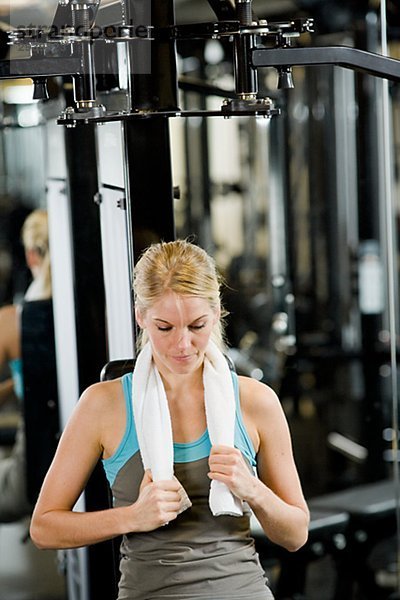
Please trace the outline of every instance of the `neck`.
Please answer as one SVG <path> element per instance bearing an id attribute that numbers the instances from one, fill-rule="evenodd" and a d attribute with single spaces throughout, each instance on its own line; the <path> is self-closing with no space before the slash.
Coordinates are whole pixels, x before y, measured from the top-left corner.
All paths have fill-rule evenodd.
<path id="1" fill-rule="evenodd" d="M 166 393 L 171 392 L 179 394 L 180 391 L 184 391 L 187 393 L 189 389 L 193 389 L 203 386 L 203 360 L 197 368 L 189 373 L 182 374 L 173 372 L 160 365 L 155 361 L 156 366 L 160 374 Z"/>

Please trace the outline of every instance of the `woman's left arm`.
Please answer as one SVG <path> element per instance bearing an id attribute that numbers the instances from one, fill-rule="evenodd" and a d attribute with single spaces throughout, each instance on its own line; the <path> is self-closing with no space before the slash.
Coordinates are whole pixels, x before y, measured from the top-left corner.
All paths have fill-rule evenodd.
<path id="1" fill-rule="evenodd" d="M 270 540 L 294 552 L 306 543 L 308 535 L 309 513 L 302 491 L 293 455 L 291 438 L 287 421 L 278 398 L 270 388 L 257 381 L 241 377 L 240 393 L 242 410 L 245 424 L 253 440 L 257 454 L 257 466 L 258 478 L 251 474 L 239 450 L 220 446 L 213 446 L 210 456 L 210 470 L 209 477 L 225 482 L 233 493 L 240 498 L 247 501 Z"/>

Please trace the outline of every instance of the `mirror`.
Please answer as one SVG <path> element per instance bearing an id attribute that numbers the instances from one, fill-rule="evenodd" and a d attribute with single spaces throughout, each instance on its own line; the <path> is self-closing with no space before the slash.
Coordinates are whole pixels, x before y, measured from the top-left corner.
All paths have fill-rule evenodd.
<path id="1" fill-rule="evenodd" d="M 55 377 L 55 358 L 51 343 L 52 335 L 51 288 L 37 285 L 45 270 L 43 266 L 46 259 L 50 271 L 50 265 L 47 250 L 47 228 L 38 217 L 33 223 L 31 215 L 39 214 L 36 209 L 45 209 L 45 185 L 46 145 L 45 124 L 38 102 L 32 102 L 32 86 L 30 81 L 9 81 L 0 85 L 2 121 L 0 132 L 0 217 L 1 223 L 0 256 L 0 298 L 2 326 L 0 333 L 1 355 L 4 359 L 1 372 L 3 391 L 0 414 L 0 553 L 2 557 L 0 568 L 0 586 L 4 597 L 31 597 L 33 593 L 39 598 L 52 597 L 60 600 L 66 597 L 65 583 L 57 553 L 53 551 L 41 552 L 33 546 L 28 535 L 30 507 L 27 496 L 34 502 L 38 489 L 49 462 L 49 442 L 53 453 L 58 426 L 57 385 Z M 25 227 L 24 246 L 21 237 L 22 226 L 29 221 L 31 229 Z M 7 324 L 7 319 L 16 323 L 12 327 Z M 13 346 L 9 336 L 18 340 Z"/>

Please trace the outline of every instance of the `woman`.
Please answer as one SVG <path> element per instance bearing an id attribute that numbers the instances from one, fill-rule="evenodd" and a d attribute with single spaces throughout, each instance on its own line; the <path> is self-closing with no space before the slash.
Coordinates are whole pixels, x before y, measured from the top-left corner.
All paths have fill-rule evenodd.
<path id="1" fill-rule="evenodd" d="M 123 534 L 119 600 L 148 600 L 152 598 L 262 600 L 271 598 L 249 531 L 250 506 L 270 539 L 293 552 L 306 542 L 309 517 L 293 458 L 288 427 L 278 399 L 270 388 L 252 379 L 231 374 L 220 376 L 227 361 L 221 359 L 222 329 L 219 281 L 214 262 L 203 250 L 187 242 L 179 241 L 151 245 L 136 265 L 134 282 L 136 319 L 141 329 L 140 351 L 134 372 L 118 380 L 95 384 L 84 392 L 64 432 L 35 509 L 31 525 L 31 537 L 40 548 L 67 548 L 93 544 Z M 103 462 L 114 496 L 114 507 L 104 511 L 77 514 L 72 509 L 100 456 Z M 227 422 L 230 408 L 224 395 L 214 393 L 221 381 L 232 388 L 233 408 L 232 432 Z M 211 444 L 210 437 L 217 439 L 220 432 L 232 434 L 233 444 Z M 173 440 L 173 471 L 168 470 L 169 443 L 163 438 L 169 429 Z M 221 499 L 222 515 L 214 517 L 216 496 Z M 210 480 L 222 489 L 211 499 Z M 216 416 L 221 405 L 225 408 L 222 416 Z M 258 477 L 254 476 L 253 467 L 257 467 Z"/>
<path id="2" fill-rule="evenodd" d="M 26 262 L 32 274 L 33 279 L 25 295 L 24 300 L 39 300 L 51 298 L 51 283 L 47 212 L 42 209 L 37 209 L 30 214 L 25 221 L 22 230 L 22 240 L 25 251 Z M 0 522 L 7 522 L 16 520 L 32 512 L 32 507 L 27 498 L 26 485 L 25 442 L 24 429 L 22 423 L 17 432 L 16 442 L 10 455 L 0 461 Z M 0 364 L 8 363 L 12 376 L 12 381 L 7 381 L 3 383 L 4 388 L 12 386 L 16 396 L 23 402 L 23 391 L 21 349 L 20 318 L 21 305 L 10 305 L 0 308 Z"/>

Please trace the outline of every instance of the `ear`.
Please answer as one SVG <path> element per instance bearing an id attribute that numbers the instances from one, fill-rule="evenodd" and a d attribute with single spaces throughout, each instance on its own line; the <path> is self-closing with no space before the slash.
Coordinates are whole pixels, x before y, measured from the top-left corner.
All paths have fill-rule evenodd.
<path id="1" fill-rule="evenodd" d="M 33 269 L 39 265 L 41 261 L 39 256 L 37 252 L 33 249 L 26 249 L 25 251 L 25 255 L 26 263 L 29 269 Z"/>
<path id="2" fill-rule="evenodd" d="M 143 320 L 143 316 L 140 310 L 136 307 L 135 310 L 135 319 L 140 328 L 143 329 L 144 327 Z"/>
<path id="3" fill-rule="evenodd" d="M 214 311 L 213 324 L 214 325 L 220 320 L 221 316 L 221 309 L 219 305 Z"/>

